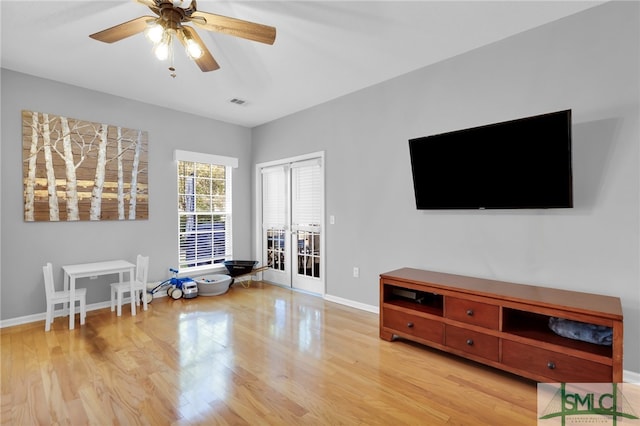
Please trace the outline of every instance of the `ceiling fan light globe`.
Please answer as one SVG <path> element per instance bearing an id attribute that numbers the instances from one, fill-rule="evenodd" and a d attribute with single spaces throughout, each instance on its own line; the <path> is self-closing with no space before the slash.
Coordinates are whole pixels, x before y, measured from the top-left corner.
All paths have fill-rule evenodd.
<path id="1" fill-rule="evenodd" d="M 203 54 L 204 53 L 201 47 L 195 41 L 191 39 L 187 39 L 186 44 L 186 51 L 188 55 L 191 59 L 199 59 Z"/>
<path id="2" fill-rule="evenodd" d="M 153 52 L 157 59 L 163 61 L 167 60 L 169 58 L 170 54 L 170 46 L 169 44 L 165 42 L 161 42 L 154 47 Z"/>
<path id="3" fill-rule="evenodd" d="M 155 23 L 150 25 L 145 29 L 144 33 L 146 37 L 150 41 L 155 44 L 159 43 L 162 39 L 164 35 L 164 29 L 159 23 Z"/>

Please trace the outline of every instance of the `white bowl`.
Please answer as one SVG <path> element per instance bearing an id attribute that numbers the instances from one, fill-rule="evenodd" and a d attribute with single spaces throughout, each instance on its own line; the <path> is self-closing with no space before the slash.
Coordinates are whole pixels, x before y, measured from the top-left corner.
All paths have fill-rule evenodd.
<path id="1" fill-rule="evenodd" d="M 233 281 L 232 277 L 228 275 L 218 274 L 214 274 L 193 278 L 198 287 L 198 296 L 214 296 L 223 294 L 227 292 Z"/>

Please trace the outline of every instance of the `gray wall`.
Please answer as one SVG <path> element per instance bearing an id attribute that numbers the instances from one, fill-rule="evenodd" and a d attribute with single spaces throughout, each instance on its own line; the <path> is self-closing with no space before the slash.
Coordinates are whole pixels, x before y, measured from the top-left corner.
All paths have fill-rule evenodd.
<path id="1" fill-rule="evenodd" d="M 621 297 L 625 318 L 625 369 L 640 373 L 639 206 L 640 185 L 639 122 L 639 13 L 637 1 L 606 4 L 310 109 L 253 129 L 253 160 L 259 163 L 321 150 L 326 150 L 326 215 L 335 215 L 336 224 L 327 226 L 327 295 L 378 306 L 378 274 L 406 266 Z M 574 209 L 555 210 L 419 211 L 415 209 L 407 140 L 411 138 L 568 108 L 573 110 Z M 352 267 L 360 267 L 360 278 L 352 278 Z"/>
<path id="2" fill-rule="evenodd" d="M 233 172 L 234 249 L 238 257 L 250 256 L 250 219 L 251 133 L 249 129 L 50 81 L 3 69 L 1 76 L 2 103 L 1 178 L 1 320 L 45 312 L 46 308 L 41 266 L 48 261 L 53 262 L 55 278 L 60 286 L 62 279 L 61 265 L 122 258 L 135 262 L 136 253 L 150 255 L 149 281 L 159 281 L 170 277 L 168 268 L 177 266 L 177 199 L 176 166 L 173 160 L 173 150 L 178 149 L 237 157 L 240 167 Z M 27 223 L 23 221 L 21 112 L 25 109 L 149 131 L 149 220 L 132 221 L 68 222 L 43 222 Z M 88 303 L 109 301 L 108 281 L 114 281 L 112 276 L 77 285 L 88 287 Z"/>

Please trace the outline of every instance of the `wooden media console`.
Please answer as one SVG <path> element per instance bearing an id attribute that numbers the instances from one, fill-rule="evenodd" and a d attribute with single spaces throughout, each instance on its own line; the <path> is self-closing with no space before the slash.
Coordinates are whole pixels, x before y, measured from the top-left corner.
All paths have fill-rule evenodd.
<path id="1" fill-rule="evenodd" d="M 380 274 L 380 338 L 391 342 L 396 336 L 407 339 L 541 382 L 622 382 L 623 334 L 623 315 L 619 298 L 550 288 L 527 285 L 406 268 Z M 612 331 L 612 345 L 603 345 L 560 336 L 549 328 L 549 320 L 553 317 L 589 324 L 610 327 Z"/>

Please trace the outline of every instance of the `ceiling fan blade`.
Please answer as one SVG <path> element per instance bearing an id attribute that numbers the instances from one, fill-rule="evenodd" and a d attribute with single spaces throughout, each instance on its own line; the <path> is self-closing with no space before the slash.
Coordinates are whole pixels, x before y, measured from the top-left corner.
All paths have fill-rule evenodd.
<path id="1" fill-rule="evenodd" d="M 205 72 L 213 71 L 219 69 L 220 67 L 207 48 L 204 43 L 195 30 L 187 26 L 182 26 L 181 31 L 179 29 L 178 33 L 180 42 L 187 48 L 187 38 L 191 39 L 198 44 L 203 53 L 199 58 L 193 59 L 202 71 Z"/>
<path id="2" fill-rule="evenodd" d="M 267 44 L 273 44 L 276 36 L 276 31 L 275 27 L 255 23 L 225 16 L 199 11 L 194 11 L 190 18 L 191 22 L 206 30 L 218 32 L 255 41 Z"/>
<path id="3" fill-rule="evenodd" d="M 149 20 L 156 20 L 158 17 L 148 16 L 143 16 L 138 18 L 137 18 L 115 26 L 90 35 L 93 39 L 107 43 L 112 43 L 123 39 L 144 31 Z"/>

